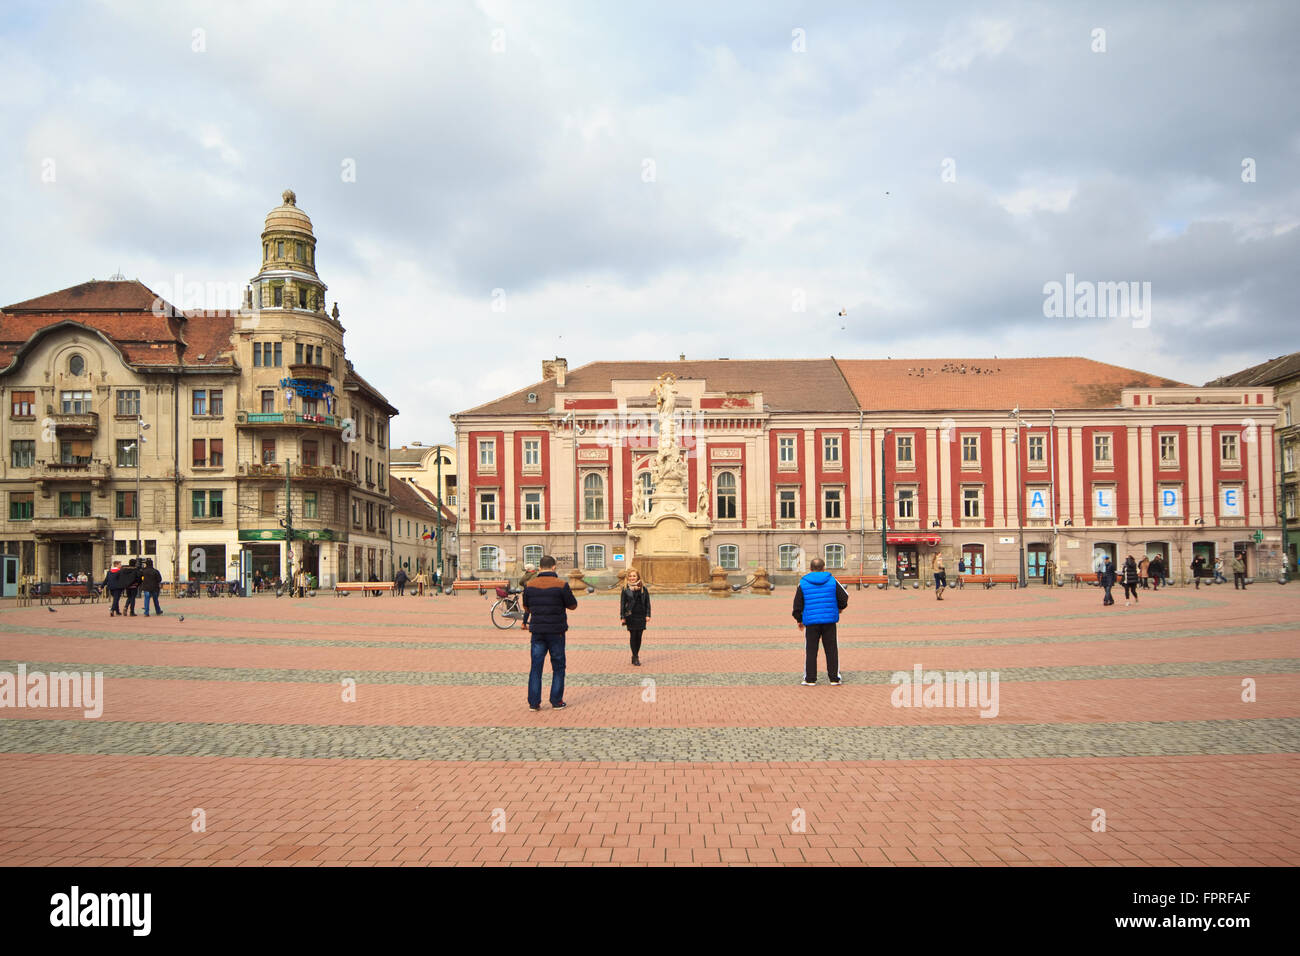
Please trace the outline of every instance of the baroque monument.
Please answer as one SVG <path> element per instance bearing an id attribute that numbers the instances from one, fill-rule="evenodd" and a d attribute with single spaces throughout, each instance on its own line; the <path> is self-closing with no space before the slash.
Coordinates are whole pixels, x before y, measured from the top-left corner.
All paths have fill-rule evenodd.
<path id="1" fill-rule="evenodd" d="M 710 571 L 705 542 L 713 533 L 708 511 L 707 479 L 701 475 L 701 489 L 693 511 L 688 503 L 686 458 L 678 444 L 676 411 L 678 395 L 676 377 L 671 373 L 664 373 L 654 388 L 659 424 L 657 450 L 651 462 L 651 490 L 649 507 L 638 486 L 634 486 L 634 509 L 627 521 L 629 564 L 638 568 L 647 584 L 671 587 L 708 584 Z"/>

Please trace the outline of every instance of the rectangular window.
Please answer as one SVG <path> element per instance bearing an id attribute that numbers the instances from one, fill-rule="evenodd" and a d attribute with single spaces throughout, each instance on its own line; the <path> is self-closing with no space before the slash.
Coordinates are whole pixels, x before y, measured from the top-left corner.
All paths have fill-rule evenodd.
<path id="1" fill-rule="evenodd" d="M 75 440 L 60 440 L 59 445 L 59 461 L 63 464 L 83 466 L 91 464 L 93 452 L 92 441 L 82 439 Z"/>
<path id="2" fill-rule="evenodd" d="M 214 417 L 222 417 L 224 414 L 223 389 L 213 389 L 209 391 L 209 414 Z"/>
<path id="3" fill-rule="evenodd" d="M 967 519 L 978 519 L 981 515 L 981 503 L 982 493 L 981 489 L 975 488 L 964 488 L 962 495 L 963 517 Z"/>
<path id="4" fill-rule="evenodd" d="M 207 392 L 203 389 L 195 389 L 192 393 L 192 414 L 196 416 L 203 416 L 207 414 Z"/>
<path id="5" fill-rule="evenodd" d="M 837 544 L 827 544 L 824 549 L 824 558 L 825 564 L 828 569 L 845 569 L 846 553 L 845 545 Z"/>
<path id="6" fill-rule="evenodd" d="M 1111 455 L 1111 435 L 1094 435 L 1094 464 L 1110 464 L 1112 460 Z"/>
<path id="7" fill-rule="evenodd" d="M 192 491 L 192 518 L 202 518 L 207 516 L 207 495 L 205 491 Z"/>
<path id="8" fill-rule="evenodd" d="M 378 528 L 381 532 L 385 530 L 386 524 L 386 508 L 381 505 L 378 508 Z"/>
<path id="9" fill-rule="evenodd" d="M 317 492 L 312 492 L 304 492 L 303 497 L 303 514 L 305 518 L 318 518 L 318 497 Z"/>
<path id="10" fill-rule="evenodd" d="M 273 356 L 272 367 L 280 367 L 282 364 L 282 343 L 277 341 L 272 344 L 273 352 Z"/>
<path id="11" fill-rule="evenodd" d="M 378 488 L 381 492 L 386 490 L 385 477 L 385 467 L 384 463 L 380 462 L 377 465 L 377 480 Z"/>
<path id="12" fill-rule="evenodd" d="M 62 391 L 61 396 L 61 406 L 62 414 L 86 414 L 92 412 L 92 395 L 91 391 L 78 390 L 76 391 Z"/>
<path id="13" fill-rule="evenodd" d="M 116 415 L 138 417 L 140 413 L 140 390 L 133 390 L 123 389 L 116 392 Z"/>
<path id="14" fill-rule="evenodd" d="M 1173 434 L 1160 434 L 1159 443 L 1160 465 L 1165 466 L 1176 466 L 1178 462 L 1178 447 L 1177 436 Z"/>
<path id="15" fill-rule="evenodd" d="M 368 484 L 373 484 L 373 470 L 372 468 L 373 460 L 367 457 L 365 460 L 365 479 Z"/>
<path id="16" fill-rule="evenodd" d="M 352 521 L 353 525 L 360 528 L 360 508 L 358 499 L 351 499 Z"/>
<path id="17" fill-rule="evenodd" d="M 9 520 L 15 521 L 32 520 L 34 512 L 34 493 L 28 492 L 16 492 L 9 495 Z"/>
<path id="18" fill-rule="evenodd" d="M 795 464 L 796 460 L 796 439 L 792 436 L 778 436 L 778 461 L 780 465 L 787 466 L 791 466 Z"/>
<path id="19" fill-rule="evenodd" d="M 590 544 L 585 546 L 584 551 L 584 570 L 602 570 L 605 566 L 605 549 L 603 545 L 597 544 Z"/>
<path id="20" fill-rule="evenodd" d="M 840 438 L 837 436 L 823 436 L 823 459 L 826 464 L 838 464 L 840 461 Z"/>
<path id="21" fill-rule="evenodd" d="M 540 522 L 543 520 L 542 515 L 542 491 L 526 491 L 524 494 L 524 520 L 527 522 Z"/>
<path id="22" fill-rule="evenodd" d="M 298 287 L 298 304 L 299 308 L 306 309 L 307 307 L 307 297 L 308 295 L 306 287 Z"/>
<path id="23" fill-rule="evenodd" d="M 1046 436 L 1040 435 L 1029 435 L 1027 441 L 1028 461 L 1031 465 L 1040 464 L 1045 464 L 1046 460 Z"/>
<path id="24" fill-rule="evenodd" d="M 978 436 L 962 436 L 962 460 L 963 464 L 978 464 L 979 460 L 979 440 Z"/>
<path id="25" fill-rule="evenodd" d="M 224 444 L 223 439 L 211 439 L 209 442 L 209 465 L 212 467 L 222 467 L 224 463 Z"/>
<path id="26" fill-rule="evenodd" d="M 496 494 L 493 492 L 482 492 L 479 497 L 479 521 L 492 522 L 496 521 Z"/>
<path id="27" fill-rule="evenodd" d="M 253 342 L 253 363 L 254 367 L 264 367 L 263 354 L 263 343 L 257 342 Z"/>
<path id="28" fill-rule="evenodd" d="M 192 439 L 192 461 L 193 467 L 205 467 L 207 463 L 206 439 Z"/>
<path id="29" fill-rule="evenodd" d="M 523 442 L 523 465 L 525 468 L 536 469 L 540 468 L 540 439 L 525 439 Z"/>
<path id="30" fill-rule="evenodd" d="M 138 451 L 135 439 L 116 439 L 116 463 L 118 467 L 129 468 L 138 467 Z"/>
<path id="31" fill-rule="evenodd" d="M 907 436 L 896 436 L 896 459 L 899 464 L 913 464 L 913 437 L 909 435 Z"/>
<path id="32" fill-rule="evenodd" d="M 302 443 L 302 464 L 306 466 L 315 466 L 319 464 L 318 449 L 318 443 L 314 440 L 304 440 Z"/>
<path id="33" fill-rule="evenodd" d="M 34 417 L 35 391 L 13 391 L 11 398 L 11 417 L 18 418 Z"/>
<path id="34" fill-rule="evenodd" d="M 483 469 L 495 469 L 495 440 L 491 439 L 482 439 L 478 441 L 479 457 L 479 466 Z"/>
<path id="35" fill-rule="evenodd" d="M 295 358 L 294 360 L 295 364 L 303 364 L 303 350 L 304 346 L 300 341 L 295 344 Z"/>
<path id="36" fill-rule="evenodd" d="M 274 439 L 261 439 L 261 460 L 262 464 L 273 464 L 276 460 L 276 443 Z"/>
<path id="37" fill-rule="evenodd" d="M 260 517 L 265 518 L 272 518 L 276 516 L 277 512 L 276 506 L 277 494 L 274 489 L 265 489 L 260 491 Z"/>
<path id="38" fill-rule="evenodd" d="M 11 466 L 18 468 L 29 468 L 34 466 L 34 440 L 12 440 L 11 445 Z"/>
<path id="39" fill-rule="evenodd" d="M 901 519 L 911 519 L 915 517 L 915 489 L 910 488 L 899 488 L 897 494 L 897 517 Z"/>
<path id="40" fill-rule="evenodd" d="M 273 413 L 275 410 L 275 394 L 274 390 L 261 390 L 261 413 Z"/>
<path id="41" fill-rule="evenodd" d="M 797 494 L 795 490 L 789 489 L 783 489 L 779 491 L 779 516 L 781 520 L 797 520 L 798 516 L 797 509 Z"/>
<path id="42" fill-rule="evenodd" d="M 91 517 L 90 492 L 60 492 L 59 497 L 59 512 L 61 517 Z"/>
<path id="43" fill-rule="evenodd" d="M 273 305 L 276 307 L 283 307 L 283 298 L 284 288 L 282 284 L 274 284 L 272 287 Z"/>
<path id="44" fill-rule="evenodd" d="M 116 491 L 116 517 L 123 519 L 132 519 L 137 517 L 136 498 L 134 491 Z"/>
<path id="45" fill-rule="evenodd" d="M 1223 463 L 1235 463 L 1239 460 L 1238 443 L 1238 436 L 1234 433 L 1226 433 L 1220 435 L 1220 455 Z"/>
<path id="46" fill-rule="evenodd" d="M 718 565 L 725 570 L 739 570 L 739 550 L 737 545 L 720 545 L 718 548 Z"/>
<path id="47" fill-rule="evenodd" d="M 842 518 L 842 489 L 826 489 L 824 493 L 824 502 L 823 517 L 826 519 L 837 520 Z"/>

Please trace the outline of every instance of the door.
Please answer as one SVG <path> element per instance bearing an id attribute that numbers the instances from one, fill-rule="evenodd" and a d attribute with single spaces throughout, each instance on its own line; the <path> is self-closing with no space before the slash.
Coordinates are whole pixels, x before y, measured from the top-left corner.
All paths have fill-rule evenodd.
<path id="1" fill-rule="evenodd" d="M 973 575 L 984 575 L 984 547 L 980 544 L 967 544 L 962 547 L 962 558 L 965 564 L 965 573 Z"/>
<path id="2" fill-rule="evenodd" d="M 6 556 L 2 557 L 3 565 L 3 572 L 0 578 L 0 597 L 16 597 L 18 585 L 18 556 Z"/>
<path id="3" fill-rule="evenodd" d="M 902 577 L 910 579 L 918 577 L 918 551 L 913 548 L 900 547 L 896 549 L 895 566 L 895 575 L 902 571 Z"/>
<path id="4" fill-rule="evenodd" d="M 91 565 L 93 555 L 91 542 L 61 542 L 59 546 L 59 581 L 67 581 L 70 574 L 75 578 L 80 573 L 84 572 L 94 581 L 94 574 Z"/>
<path id="5" fill-rule="evenodd" d="M 1196 577 L 1212 577 L 1213 569 L 1216 556 L 1216 547 L 1214 542 L 1208 541 L 1197 541 L 1192 544 L 1192 560 L 1198 557 L 1203 559 Z M 1231 573 L 1230 555 L 1225 555 L 1225 574 Z M 1189 560 L 1188 576 L 1192 576 Z"/>
<path id="6" fill-rule="evenodd" d="M 1027 551 L 1027 578 L 1031 580 L 1045 580 L 1048 549 L 1047 544 L 1029 544 Z"/>

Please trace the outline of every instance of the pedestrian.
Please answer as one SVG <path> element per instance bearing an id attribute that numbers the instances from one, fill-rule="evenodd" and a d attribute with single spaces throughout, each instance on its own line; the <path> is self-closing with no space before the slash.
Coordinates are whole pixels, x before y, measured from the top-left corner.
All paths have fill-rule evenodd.
<path id="1" fill-rule="evenodd" d="M 1138 564 L 1138 571 L 1140 582 L 1140 586 L 1144 589 L 1149 588 L 1149 577 L 1151 560 L 1149 556 L 1144 555 L 1143 559 Z"/>
<path id="2" fill-rule="evenodd" d="M 932 572 L 936 595 L 936 600 L 942 600 L 942 594 L 947 585 L 946 578 L 946 573 L 941 552 L 936 551 L 932 563 Z"/>
<path id="3" fill-rule="evenodd" d="M 829 683 L 833 686 L 840 686 L 842 679 L 838 658 L 837 625 L 841 611 L 848 606 L 848 593 L 831 574 L 825 571 L 825 561 L 819 557 L 809 561 L 809 572 L 802 577 L 796 589 L 793 607 L 793 615 L 805 638 L 805 671 L 802 686 L 814 686 L 817 682 L 818 641 L 824 645 Z"/>
<path id="4" fill-rule="evenodd" d="M 1158 591 L 1160 585 L 1164 582 L 1166 575 L 1166 568 L 1165 557 L 1158 555 L 1151 560 L 1149 567 L 1149 571 L 1153 591 Z"/>
<path id="5" fill-rule="evenodd" d="M 1098 575 L 1098 580 L 1104 591 L 1103 607 L 1115 604 L 1111 591 L 1116 581 L 1116 573 L 1109 556 L 1104 556 L 1102 563 L 1102 568 Z"/>
<path id="6" fill-rule="evenodd" d="M 135 616 L 135 604 L 140 583 L 140 569 L 137 564 L 137 559 L 130 558 L 126 567 L 121 572 L 119 580 L 126 597 L 126 610 L 127 616 Z"/>
<path id="7" fill-rule="evenodd" d="M 1199 590 L 1200 579 L 1202 575 L 1205 560 L 1202 555 L 1196 554 L 1193 559 L 1190 566 L 1192 576 L 1195 582 L 1195 587 Z"/>
<path id="8" fill-rule="evenodd" d="M 150 599 L 152 601 L 158 616 L 162 614 L 159 602 L 159 593 L 161 589 L 162 575 L 154 566 L 151 558 L 145 558 L 141 578 L 140 588 L 144 597 L 144 616 L 150 616 Z"/>
<path id="9" fill-rule="evenodd" d="M 1137 563 L 1132 555 L 1128 555 L 1122 569 L 1122 578 L 1121 582 L 1123 587 L 1126 607 L 1130 606 L 1130 597 L 1135 604 L 1138 599 L 1137 593 L 1139 576 Z"/>
<path id="10" fill-rule="evenodd" d="M 1247 585 L 1246 582 L 1246 571 L 1245 556 L 1244 552 L 1236 552 L 1233 557 L 1232 564 L 1234 589 L 1245 589 Z"/>
<path id="11" fill-rule="evenodd" d="M 528 582 L 537 575 L 538 571 L 537 566 L 531 563 L 527 563 L 524 567 L 524 572 L 520 579 L 519 586 L 521 589 L 527 586 Z"/>
<path id="12" fill-rule="evenodd" d="M 625 585 L 620 594 L 620 623 L 629 630 L 630 646 L 633 666 L 641 666 L 639 655 L 643 633 L 651 617 L 651 602 L 648 590 L 643 584 L 638 569 L 631 568 L 626 572 Z"/>
<path id="13" fill-rule="evenodd" d="M 957 566 L 958 580 L 957 588 L 964 588 L 964 582 L 963 577 L 966 572 L 966 564 L 963 555 L 959 557 Z"/>
<path id="14" fill-rule="evenodd" d="M 1219 556 L 1215 559 L 1213 571 L 1213 580 L 1215 584 L 1222 583 L 1226 584 L 1227 580 L 1223 573 L 1224 569 L 1223 557 Z"/>
<path id="15" fill-rule="evenodd" d="M 1056 565 L 1053 559 L 1047 558 L 1045 565 L 1045 584 L 1050 587 L 1054 584 L 1056 568 Z"/>
<path id="16" fill-rule="evenodd" d="M 902 588 L 907 565 L 905 557 L 900 553 L 896 558 L 896 567 L 897 587 Z"/>
<path id="17" fill-rule="evenodd" d="M 394 583 L 396 590 L 398 596 L 404 596 L 404 590 L 409 578 L 404 568 L 399 568 L 397 573 L 394 579 Z"/>
<path id="18" fill-rule="evenodd" d="M 564 698 L 565 660 L 565 634 L 567 630 L 567 611 L 576 609 L 577 602 L 568 583 L 560 579 L 555 571 L 556 561 L 553 556 L 545 555 L 540 559 L 540 571 L 529 582 L 523 593 L 524 617 L 522 623 L 523 630 L 530 633 L 531 666 L 528 684 L 528 706 L 531 711 L 541 710 L 541 679 L 546 657 L 550 656 L 552 675 L 550 702 L 553 709 L 560 709 L 567 706 Z"/>
<path id="19" fill-rule="evenodd" d="M 369 575 L 369 581 L 373 583 L 378 583 L 379 579 L 374 571 L 371 571 Z M 379 596 L 382 592 L 378 590 L 375 590 L 370 593 L 374 596 Z"/>
<path id="20" fill-rule="evenodd" d="M 114 560 L 111 567 L 105 577 L 103 585 L 108 592 L 111 598 L 110 616 L 120 616 L 121 612 L 119 606 L 123 588 L 121 582 L 121 561 Z"/>

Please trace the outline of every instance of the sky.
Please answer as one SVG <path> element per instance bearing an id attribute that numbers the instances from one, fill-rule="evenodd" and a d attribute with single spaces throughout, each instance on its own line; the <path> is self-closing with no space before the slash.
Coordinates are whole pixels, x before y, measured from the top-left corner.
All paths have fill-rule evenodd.
<path id="1" fill-rule="evenodd" d="M 1300 4 L 1290 2 L 996 3 L 353 3 L 5 2 L 0 12 L 0 303 L 12 303 L 121 271 L 186 308 L 228 304 L 183 296 L 183 285 L 241 289 L 259 267 L 262 220 L 289 187 L 316 227 L 318 271 L 342 313 L 348 357 L 402 412 L 392 425 L 393 443 L 450 441 L 449 415 L 537 382 L 544 357 L 565 356 L 571 369 L 594 360 L 812 357 L 903 358 L 1080 355 L 1196 384 L 1298 349 L 1295 284 L 1300 272 Z M 1048 312 L 1051 284 L 1124 283 L 1142 309 L 1094 306 Z"/>

